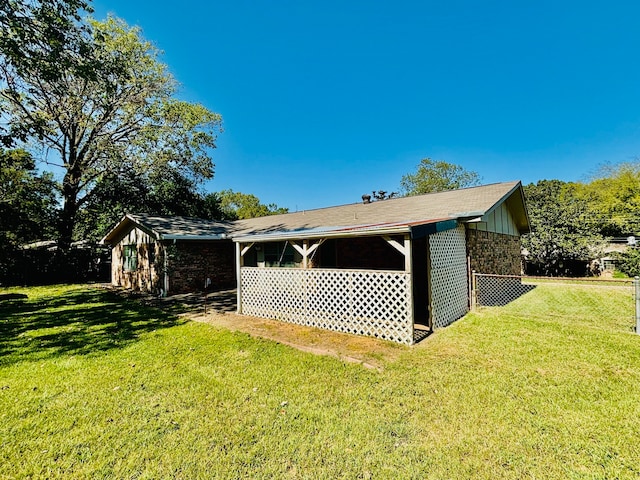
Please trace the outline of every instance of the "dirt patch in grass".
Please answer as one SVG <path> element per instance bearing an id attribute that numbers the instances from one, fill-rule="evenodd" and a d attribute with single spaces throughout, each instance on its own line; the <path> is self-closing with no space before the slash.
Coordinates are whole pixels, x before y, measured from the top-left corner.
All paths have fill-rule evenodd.
<path id="1" fill-rule="evenodd" d="M 180 315 L 191 320 L 210 324 L 222 328 L 246 333 L 250 335 L 275 341 L 309 353 L 332 356 L 346 362 L 360 364 L 367 368 L 381 370 L 386 362 L 393 361 L 407 348 L 390 342 L 367 337 L 363 337 L 349 334 L 329 331 L 317 328 L 297 325 L 279 321 L 229 313 L 210 311 L 206 313 L 185 313 Z"/>
<path id="2" fill-rule="evenodd" d="M 384 340 L 287 323 L 280 321 L 236 314 L 236 290 L 218 292 L 181 294 L 163 298 L 154 297 L 150 295 L 104 286 L 128 298 L 136 298 L 145 304 L 178 314 L 182 318 L 213 325 L 217 327 L 246 333 L 252 336 L 268 339 L 312 354 L 332 356 L 348 363 L 358 363 L 367 368 L 381 370 L 385 363 L 395 361 L 408 347 Z"/>

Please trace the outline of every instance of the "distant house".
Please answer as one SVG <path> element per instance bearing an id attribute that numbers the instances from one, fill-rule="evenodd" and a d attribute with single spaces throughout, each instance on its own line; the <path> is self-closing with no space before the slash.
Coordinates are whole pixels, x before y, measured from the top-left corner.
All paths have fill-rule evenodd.
<path id="1" fill-rule="evenodd" d="M 521 182 L 509 182 L 431 194 L 325 208 L 227 223 L 129 215 L 105 237 L 104 242 L 113 246 L 113 283 L 131 288 L 158 288 L 172 292 L 205 284 L 207 277 L 217 287 L 236 282 L 238 294 L 238 312 L 323 328 L 383 338 L 412 345 L 416 328 L 431 329 L 448 325 L 465 314 L 469 307 L 469 271 L 474 270 L 485 273 L 521 274 L 520 235 L 530 230 Z"/>
<path id="2" fill-rule="evenodd" d="M 637 241 L 636 237 L 632 235 L 617 237 L 610 238 L 603 250 L 603 255 L 592 263 L 597 262 L 599 268 L 602 273 L 611 273 L 616 270 L 619 259 L 619 255 L 625 253 L 631 248 L 637 248 Z"/>

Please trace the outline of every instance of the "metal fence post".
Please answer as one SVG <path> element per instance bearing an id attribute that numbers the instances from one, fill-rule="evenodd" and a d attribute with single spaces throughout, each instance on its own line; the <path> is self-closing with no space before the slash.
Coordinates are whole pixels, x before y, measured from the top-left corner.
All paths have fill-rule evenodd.
<path id="1" fill-rule="evenodd" d="M 477 284 L 476 271 L 472 269 L 471 278 L 471 311 L 475 311 L 477 307 Z"/>
<path id="2" fill-rule="evenodd" d="M 633 286 L 635 287 L 636 307 L 636 333 L 640 335 L 640 277 L 633 277 Z"/>

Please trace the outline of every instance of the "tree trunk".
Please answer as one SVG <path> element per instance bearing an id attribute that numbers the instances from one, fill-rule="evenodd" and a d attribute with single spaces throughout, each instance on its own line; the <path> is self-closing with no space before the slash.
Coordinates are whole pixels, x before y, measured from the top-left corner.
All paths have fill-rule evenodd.
<path id="1" fill-rule="evenodd" d="M 80 178 L 79 172 L 74 169 L 70 169 L 65 174 L 62 187 L 63 207 L 60 218 L 58 244 L 61 249 L 66 251 L 70 248 L 73 238 L 73 234 L 75 226 L 78 209 L 77 199 L 79 191 L 78 187 Z"/>

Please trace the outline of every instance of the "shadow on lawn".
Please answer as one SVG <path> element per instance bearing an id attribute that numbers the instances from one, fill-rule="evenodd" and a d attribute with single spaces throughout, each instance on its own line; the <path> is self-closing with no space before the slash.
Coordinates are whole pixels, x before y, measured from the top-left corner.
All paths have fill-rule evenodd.
<path id="1" fill-rule="evenodd" d="M 22 298 L 0 300 L 0 364 L 8 364 L 26 360 L 37 360 L 65 355 L 83 355 L 122 347 L 134 341 L 143 333 L 184 323 L 174 315 L 127 300 L 120 298 L 112 292 L 97 290 L 78 290 L 59 295 L 32 301 Z"/>

